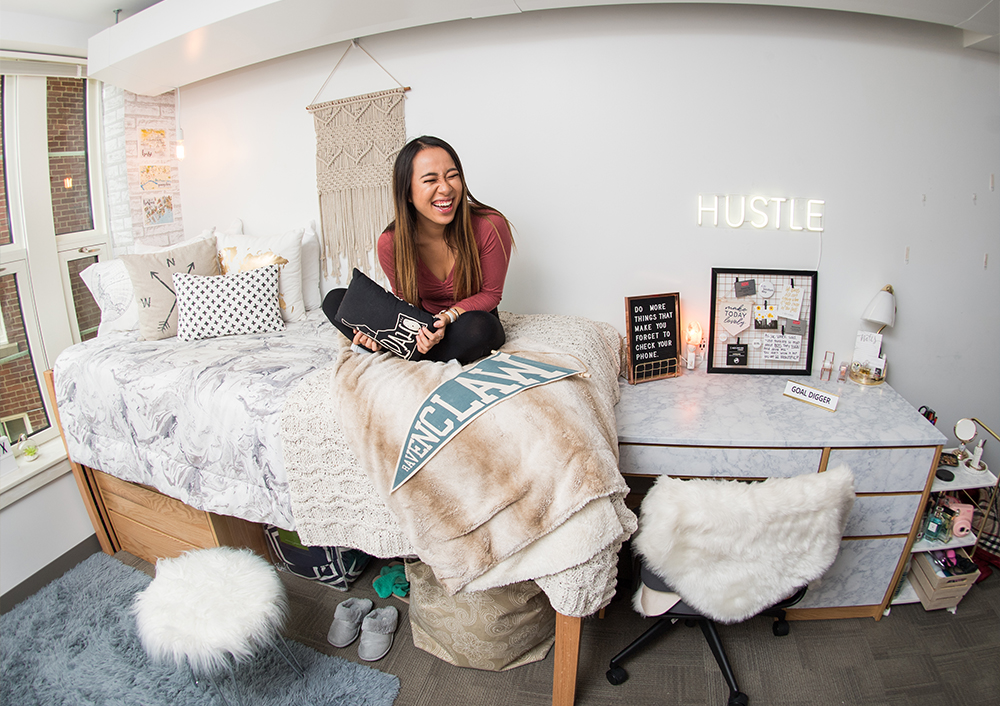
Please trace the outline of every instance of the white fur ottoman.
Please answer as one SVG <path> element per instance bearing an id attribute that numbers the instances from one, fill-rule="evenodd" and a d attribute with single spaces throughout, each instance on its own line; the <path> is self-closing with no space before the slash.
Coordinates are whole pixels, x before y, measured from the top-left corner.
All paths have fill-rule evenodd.
<path id="1" fill-rule="evenodd" d="M 273 567 L 264 559 L 247 549 L 218 547 L 191 551 L 173 559 L 160 559 L 156 565 L 156 576 L 147 588 L 136 595 L 133 608 L 141 643 L 153 660 L 181 665 L 187 661 L 196 679 L 206 678 L 226 701 L 214 678 L 218 673 L 232 672 L 233 665 L 252 658 L 259 648 L 272 644 L 299 675 L 303 673 L 279 634 L 287 614 L 287 600 L 284 587 Z"/>

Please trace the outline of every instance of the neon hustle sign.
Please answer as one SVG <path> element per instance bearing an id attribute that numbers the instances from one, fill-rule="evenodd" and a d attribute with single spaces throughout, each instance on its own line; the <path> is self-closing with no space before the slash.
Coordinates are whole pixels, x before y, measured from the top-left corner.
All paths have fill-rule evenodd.
<path id="1" fill-rule="evenodd" d="M 730 228 L 740 228 L 747 224 L 757 229 L 766 229 L 817 232 L 824 231 L 823 221 L 825 210 L 825 200 L 740 195 L 698 194 L 698 225 L 702 226 L 709 220 L 715 228 L 719 226 L 721 210 L 723 223 Z"/>

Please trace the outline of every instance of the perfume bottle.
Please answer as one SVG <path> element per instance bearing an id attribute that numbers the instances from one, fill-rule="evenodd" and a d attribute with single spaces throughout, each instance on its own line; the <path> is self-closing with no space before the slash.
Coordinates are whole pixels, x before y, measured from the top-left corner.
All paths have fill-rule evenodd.
<path id="1" fill-rule="evenodd" d="M 934 507 L 929 517 L 924 534 L 925 538 L 932 541 L 946 542 L 951 538 L 949 510 L 939 505 Z"/>

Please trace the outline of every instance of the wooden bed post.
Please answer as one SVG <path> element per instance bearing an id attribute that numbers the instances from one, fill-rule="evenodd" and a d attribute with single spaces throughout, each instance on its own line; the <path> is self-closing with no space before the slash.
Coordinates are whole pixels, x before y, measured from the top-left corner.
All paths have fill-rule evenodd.
<path id="1" fill-rule="evenodd" d="M 247 520 L 195 509 L 150 487 L 127 481 L 69 460 L 83 501 L 103 551 L 109 554 L 124 550 L 152 564 L 160 558 L 177 556 L 187 550 L 220 546 L 247 547 L 267 559 L 273 561 L 262 525 Z M 66 439 L 59 416 L 54 389 L 54 374 L 50 369 L 44 375 L 54 414 L 54 419 L 65 443 Z"/>
<path id="2" fill-rule="evenodd" d="M 68 457 L 68 449 L 59 414 L 54 385 L 54 371 L 50 369 L 43 372 L 55 422 L 62 438 L 69 462 L 82 499 L 103 552 L 112 555 L 120 549 L 113 531 L 102 514 L 102 504 L 99 499 L 99 495 L 92 484 L 93 480 L 88 470 Z"/>
<path id="3" fill-rule="evenodd" d="M 582 625 L 582 618 L 566 616 L 560 613 L 556 613 L 556 630 L 552 702 L 553 706 L 570 706 L 574 703 L 579 654 L 579 650 Z"/>

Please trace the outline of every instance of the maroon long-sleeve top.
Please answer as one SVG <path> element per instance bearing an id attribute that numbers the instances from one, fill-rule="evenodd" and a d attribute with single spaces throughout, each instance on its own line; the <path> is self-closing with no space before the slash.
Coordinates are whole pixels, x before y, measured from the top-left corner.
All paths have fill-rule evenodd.
<path id="1" fill-rule="evenodd" d="M 417 281 L 420 307 L 433 314 L 453 306 L 466 310 L 493 311 L 501 300 L 512 247 L 512 235 L 504 218 L 496 213 L 488 212 L 482 215 L 472 215 L 473 231 L 480 257 L 483 281 L 483 286 L 479 292 L 459 301 L 454 299 L 454 268 L 443 282 L 436 278 L 422 262 L 418 260 Z M 393 232 L 387 230 L 380 235 L 377 250 L 380 264 L 390 283 L 393 292 L 400 297 L 396 283 Z"/>

